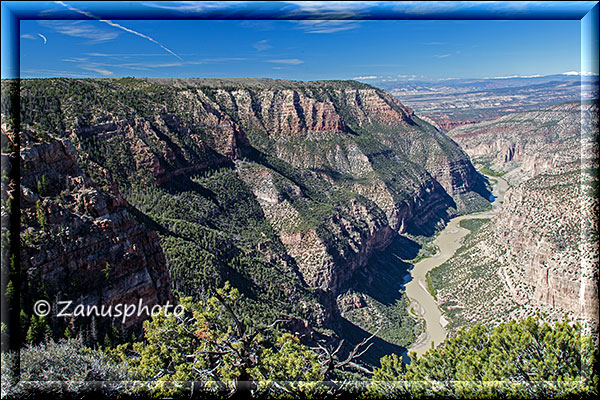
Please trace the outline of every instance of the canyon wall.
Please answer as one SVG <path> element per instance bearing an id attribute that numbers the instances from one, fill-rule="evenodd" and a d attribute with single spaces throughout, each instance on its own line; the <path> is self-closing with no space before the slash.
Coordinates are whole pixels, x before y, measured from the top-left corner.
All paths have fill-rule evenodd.
<path id="1" fill-rule="evenodd" d="M 495 221 L 475 237 L 480 243 L 471 242 L 465 252 L 452 260 L 456 274 L 466 279 L 487 270 L 483 276 L 497 281 L 507 300 L 495 313 L 515 317 L 541 310 L 559 318 L 566 312 L 573 318 L 596 326 L 598 319 L 598 249 L 597 240 L 598 192 L 597 104 L 566 103 L 539 110 L 520 113 L 452 130 L 447 134 L 462 145 L 474 161 L 503 175 L 511 184 L 505 195 L 503 204 Z M 482 302 L 468 294 L 458 295 L 449 288 L 442 290 L 441 299 L 451 305 L 455 302 L 462 303 L 465 315 L 469 313 L 469 304 Z M 493 315 L 479 317 L 490 320 Z"/>
<path id="2" fill-rule="evenodd" d="M 127 204 L 116 187 L 104 191 L 82 172 L 78 162 L 80 156 L 69 139 L 52 140 L 39 144 L 29 143 L 27 130 L 21 134 L 21 268 L 27 277 L 22 299 L 25 305 L 42 297 L 54 304 L 59 301 L 72 300 L 75 305 L 114 307 L 118 304 L 136 304 L 140 301 L 149 307 L 173 302 L 166 262 L 157 234 L 137 222 L 127 210 Z M 148 315 L 135 315 L 123 321 L 115 319 L 114 324 L 127 329 L 138 326 Z"/>
<path id="3" fill-rule="evenodd" d="M 122 228 L 141 240 L 111 245 L 136 259 L 135 265 L 145 265 L 149 276 L 164 267 L 160 247 L 164 253 L 172 287 L 182 294 L 197 295 L 212 284 L 229 280 L 242 289 L 258 314 L 287 313 L 321 324 L 336 315 L 335 297 L 348 289 L 352 277 L 365 266 L 374 252 L 384 249 L 396 236 L 431 235 L 452 215 L 484 208 L 488 204 L 484 184 L 466 155 L 453 141 L 419 118 L 390 94 L 364 84 L 348 81 L 296 82 L 261 79 L 121 79 L 79 80 L 61 79 L 22 81 L 23 126 L 30 134 L 31 146 L 22 149 L 28 168 L 23 170 L 23 181 L 33 185 L 46 165 L 29 155 L 33 150 L 58 143 L 79 159 L 81 172 L 68 171 L 89 184 L 64 187 L 75 208 L 85 187 L 91 209 L 88 224 L 118 236 Z M 63 257 L 90 260 L 105 251 L 99 244 L 86 255 L 69 250 Z M 92 264 L 113 263 L 114 252 Z M 56 215 L 47 204 L 43 211 L 54 221 Z M 120 281 L 116 277 L 108 279 L 111 285 Z M 76 260 L 73 270 L 84 268 Z M 31 218 L 30 228 L 40 230 Z M 100 235 L 90 228 L 90 237 Z M 81 231 L 83 243 L 89 236 Z M 157 233 L 161 247 L 155 246 Z M 48 187 L 58 185 L 53 179 Z"/>

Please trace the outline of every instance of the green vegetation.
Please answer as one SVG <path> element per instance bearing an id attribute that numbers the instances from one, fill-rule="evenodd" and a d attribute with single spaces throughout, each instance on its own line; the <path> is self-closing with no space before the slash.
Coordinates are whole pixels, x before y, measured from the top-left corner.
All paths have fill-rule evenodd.
<path id="1" fill-rule="evenodd" d="M 411 364 L 405 364 L 397 353 L 391 353 L 381 358 L 379 366 L 371 373 L 357 361 L 358 356 L 369 349 L 369 337 L 342 356 L 337 345 L 308 346 L 292 334 L 281 332 L 276 321 L 268 325 L 261 325 L 239 313 L 240 294 L 227 285 L 199 302 L 192 302 L 190 298 L 180 300 L 186 312 L 178 317 L 171 313 L 158 315 L 144 324 L 144 337 L 142 341 L 94 350 L 83 346 L 79 339 L 52 341 L 22 349 L 20 356 L 20 380 L 15 374 L 16 353 L 2 353 L 2 386 L 8 398 L 42 396 L 52 393 L 63 397 L 82 396 L 93 393 L 113 398 L 187 398 L 194 396 L 209 398 L 336 398 L 344 394 L 362 398 L 383 399 L 444 397 L 449 398 L 592 398 L 598 394 L 598 376 L 594 371 L 598 358 L 598 350 L 590 337 L 582 335 L 581 327 L 565 320 L 550 326 L 541 315 L 501 324 L 493 328 L 480 325 L 460 331 L 420 357 L 411 352 Z M 353 369 L 359 374 L 346 374 Z"/>
<path id="2" fill-rule="evenodd" d="M 82 332 L 62 325 L 59 333 L 70 340 L 55 344 L 46 320 L 22 314 L 23 339 L 39 357 L 28 359 L 31 376 L 52 376 L 58 381 L 68 380 L 69 367 L 51 359 L 72 350 L 74 366 L 90 371 L 90 377 L 72 373 L 73 380 L 134 379 L 150 382 L 142 387 L 117 389 L 121 395 L 189 397 L 196 389 L 219 398 L 252 389 L 254 397 L 321 397 L 338 394 L 319 382 L 333 378 L 343 383 L 351 379 L 368 380 L 370 365 L 375 365 L 382 354 L 381 367 L 375 372 L 376 382 L 408 377 L 420 379 L 426 369 L 415 358 L 408 370 L 397 355 L 423 331 L 422 321 L 407 312 L 409 303 L 402 289 L 410 265 L 437 251 L 427 237 L 439 230 L 439 221 L 453 214 L 481 209 L 488 203 L 477 193 L 449 198 L 434 180 L 424 178 L 443 161 L 460 157 L 458 147 L 415 117 L 414 124 L 393 126 L 374 121 L 366 122 L 350 111 L 344 90 L 370 88 L 357 82 L 300 83 L 263 80 L 142 80 L 125 78 L 84 80 L 59 79 L 22 81 L 22 118 L 26 138 L 33 143 L 68 137 L 74 143 L 81 168 L 103 191 L 121 194 L 135 220 L 157 233 L 167 261 L 172 290 L 186 310 L 184 317 L 158 316 L 144 324 L 143 338 L 130 340 L 131 332 Z M 313 232 L 337 269 L 353 257 L 362 258 L 368 246 L 380 246 L 366 241 L 375 234 L 388 235 L 386 211 L 407 205 L 418 213 L 417 200 L 435 198 L 425 220 L 406 227 L 414 241 L 398 236 L 387 249 L 372 256 L 364 269 L 354 274 L 348 283 L 339 271 L 341 294 L 308 288 L 283 236 Z M 313 99 L 330 101 L 348 126 L 328 136 L 296 137 L 288 132 L 271 132 L 260 102 L 263 90 L 294 89 Z M 41 198 L 34 203 L 26 224 L 40 230 L 22 233 L 23 250 L 32 250 L 53 232 L 44 210 L 71 200 L 68 189 L 54 197 L 51 175 L 43 175 L 29 187 Z M 277 319 L 282 318 L 305 321 L 319 342 L 291 335 Z M 360 342 L 367 334 L 377 335 L 377 345 L 364 354 L 352 345 Z M 244 110 L 232 101 L 232 91 L 246 89 L 251 104 Z M 361 305 L 351 304 L 337 316 L 341 295 L 356 295 Z M 426 279 L 433 296 L 444 278 L 434 270 Z M 463 220 L 460 225 L 476 233 L 487 220 Z M 285 207 L 291 216 L 267 215 L 269 205 Z M 107 263 L 99 278 L 109 281 L 115 274 L 115 265 Z M 465 354 L 454 350 L 448 361 L 432 358 L 442 369 L 457 354 L 466 361 Z M 460 364 L 461 378 L 472 372 L 466 364 Z M 74 343 L 73 336 L 105 353 Z M 89 365 L 91 356 L 100 358 L 104 366 Z M 348 340 L 339 347 L 335 333 Z M 58 373 L 45 375 L 39 366 Z M 382 98 L 392 109 L 400 106 Z M 205 382 L 200 387 L 188 381 Z M 255 114 L 244 121 L 245 113 Z"/>
<path id="3" fill-rule="evenodd" d="M 127 362 L 135 375 L 149 381 L 153 377 L 158 377 L 151 385 L 152 395 L 161 397 L 170 396 L 182 397 L 190 392 L 189 381 L 195 381 L 204 385 L 204 390 L 216 392 L 249 392 L 251 388 L 265 394 L 274 389 L 271 381 L 282 382 L 284 392 L 301 392 L 314 390 L 316 383 L 324 378 L 318 355 L 289 333 L 276 333 L 274 324 L 264 327 L 253 325 L 249 319 L 238 314 L 239 292 L 226 284 L 223 289 L 219 289 L 210 297 L 198 303 L 194 303 L 188 298 L 181 301 L 186 311 L 185 318 L 162 314 L 144 323 L 145 341 L 127 345 L 121 345 L 110 351 L 116 359 Z M 138 355 L 131 358 L 130 354 Z"/>
<path id="4" fill-rule="evenodd" d="M 490 162 L 486 161 L 478 160 L 476 163 L 477 168 L 479 172 L 485 175 L 496 177 L 501 177 L 506 174 L 506 171 L 496 171 L 490 168 Z"/>
<path id="5" fill-rule="evenodd" d="M 2 398 L 81 398 L 85 397 L 94 398 L 101 396 L 105 398 L 130 398 L 135 392 L 136 383 L 131 381 L 135 378 L 126 364 L 116 362 L 101 351 L 86 348 L 78 338 L 56 342 L 50 341 L 29 347 L 22 348 L 18 354 L 14 352 L 2 352 Z M 20 369 L 20 375 L 16 375 L 17 365 Z"/>
<path id="6" fill-rule="evenodd" d="M 469 231 L 474 232 L 478 230 L 484 225 L 490 221 L 490 219 L 484 218 L 473 218 L 471 219 L 464 219 L 459 221 L 459 226 L 466 229 L 471 230 Z"/>
<path id="7" fill-rule="evenodd" d="M 148 224 L 158 232 L 163 250 L 169 262 L 170 275 L 174 290 L 181 295 L 197 297 L 209 287 L 222 284 L 227 279 L 245 293 L 247 312 L 254 317 L 266 320 L 274 317 L 274 313 L 289 313 L 307 318 L 311 316 L 295 308 L 300 300 L 314 302 L 314 296 L 303 288 L 297 276 L 289 265 L 285 270 L 282 266 L 269 263 L 258 249 L 262 248 L 278 253 L 285 251 L 272 228 L 265 219 L 260 206 L 245 183 L 238 178 L 235 172 L 230 167 L 207 171 L 190 179 L 183 177 L 175 177 L 165 189 L 154 186 L 133 186 L 127 194 L 128 201 L 139 210 L 139 220 Z M 290 301 L 290 297 L 285 295 L 281 288 L 289 290 L 297 301 Z"/>
<path id="8" fill-rule="evenodd" d="M 352 291 L 348 291 L 345 295 L 361 298 L 365 306 L 344 311 L 343 317 L 370 334 L 377 332 L 377 336 L 392 344 L 400 346 L 409 346 L 423 332 L 423 325 L 420 319 L 405 312 L 409 307 L 409 301 L 404 292 L 404 286 L 409 275 L 409 264 L 403 260 L 407 255 L 409 248 L 414 254 L 417 244 L 401 237 L 396 237 L 386 249 L 376 253 L 370 258 L 364 273 L 359 274 L 351 283 Z M 411 245 L 416 247 L 410 249 Z M 377 360 L 372 363 L 376 364 Z"/>
<path id="9" fill-rule="evenodd" d="M 427 287 L 428 290 L 431 295 L 435 300 L 437 303 L 437 291 L 433 285 L 431 279 L 429 271 L 426 275 L 426 279 Z"/>
<path id="10" fill-rule="evenodd" d="M 371 392 L 375 398 L 424 397 L 437 396 L 465 398 L 559 398 L 579 396 L 592 397 L 598 392 L 598 378 L 593 369 L 598 357 L 598 351 L 591 339 L 582 335 L 581 326 L 570 324 L 565 320 L 552 326 L 538 316 L 501 324 L 494 328 L 478 325 L 470 329 L 462 329 L 456 335 L 418 358 L 412 353 L 412 363 L 405 366 L 396 355 L 386 356 L 381 362 L 381 368 L 375 370 Z"/>

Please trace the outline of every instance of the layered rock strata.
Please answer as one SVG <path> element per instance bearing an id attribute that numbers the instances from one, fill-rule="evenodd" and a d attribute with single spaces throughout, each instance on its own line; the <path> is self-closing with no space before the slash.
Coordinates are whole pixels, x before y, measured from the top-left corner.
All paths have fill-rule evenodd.
<path id="1" fill-rule="evenodd" d="M 74 308 L 77 304 L 103 306 L 107 309 L 118 304 L 142 304 L 148 306 L 163 305 L 168 301 L 173 302 L 165 258 L 156 233 L 139 224 L 127 210 L 127 204 L 116 189 L 109 191 L 102 190 L 80 170 L 76 149 L 68 139 L 54 140 L 41 144 L 27 145 L 25 131 L 22 135 L 21 164 L 22 175 L 21 184 L 22 240 L 21 267 L 26 276 L 31 296 L 43 296 L 53 302 L 71 300 Z M 125 320 L 124 327 L 131 328 L 149 316 L 136 314 Z M 40 300 L 36 297 L 24 301 Z"/>
<path id="2" fill-rule="evenodd" d="M 117 199 L 119 194 L 160 237 L 174 285 L 183 294 L 195 295 L 216 276 L 236 282 L 253 299 L 270 296 L 267 301 L 285 308 L 288 300 L 290 313 L 320 309 L 316 299 L 326 305 L 328 316 L 335 314 L 335 297 L 347 290 L 352 277 L 365 266 L 371 254 L 386 247 L 397 235 L 430 235 L 450 216 L 487 206 L 482 181 L 465 153 L 452 141 L 384 91 L 353 81 L 296 82 L 253 79 L 232 80 L 174 79 L 122 79 L 76 80 L 59 79 L 22 82 L 23 125 L 33 133 L 35 143 L 70 140 L 81 159 L 83 171 L 103 188 L 115 188 L 111 196 L 105 190 L 102 195 Z M 106 206 L 109 217 L 120 209 L 112 209 Z M 67 189 L 78 193 L 78 186 Z"/>
<path id="3" fill-rule="evenodd" d="M 441 288 L 439 299 L 451 308 L 459 304 L 464 318 L 473 320 L 469 314 L 478 314 L 482 320 L 523 316 L 541 310 L 559 319 L 565 312 L 589 326 L 598 326 L 598 271 L 597 218 L 598 212 L 597 183 L 598 155 L 597 138 L 597 104 L 566 103 L 541 110 L 524 112 L 452 130 L 448 134 L 461 144 L 474 160 L 491 169 L 502 172 L 512 185 L 506 193 L 502 207 L 495 221 L 476 236 L 481 243 L 472 243 L 443 268 L 463 278 L 454 281 L 454 285 L 477 276 L 496 280 L 505 300 L 491 315 L 482 315 L 484 308 L 476 306 L 488 296 L 479 297 L 466 293 L 477 289 L 473 287 L 462 294 L 452 292 L 452 287 Z"/>

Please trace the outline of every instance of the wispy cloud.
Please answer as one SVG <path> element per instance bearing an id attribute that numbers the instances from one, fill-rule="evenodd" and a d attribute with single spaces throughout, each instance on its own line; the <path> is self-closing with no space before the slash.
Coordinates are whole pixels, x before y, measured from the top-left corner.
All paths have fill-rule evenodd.
<path id="1" fill-rule="evenodd" d="M 100 43 L 116 39 L 118 36 L 118 32 L 107 31 L 97 28 L 84 21 L 40 21 L 39 23 L 43 26 L 48 27 L 59 33 L 70 36 L 88 39 L 93 43 Z"/>
<path id="2" fill-rule="evenodd" d="M 104 23 L 127 32 L 143 38 L 152 42 L 156 44 L 169 53 L 181 60 L 183 60 L 181 57 L 161 43 L 151 37 L 136 31 L 123 26 L 110 20 L 101 19 L 88 12 L 78 9 L 67 4 L 62 1 L 56 1 L 55 3 L 59 4 L 67 8 L 72 11 L 76 12 Z"/>
<path id="3" fill-rule="evenodd" d="M 189 60 L 170 62 L 155 62 L 151 61 L 137 62 L 127 62 L 128 58 L 124 57 L 120 54 L 92 53 L 85 53 L 86 57 L 73 57 L 60 59 L 61 61 L 73 63 L 82 70 L 93 71 L 106 76 L 113 74 L 112 70 L 119 69 L 149 71 L 154 69 L 171 68 L 193 65 L 212 64 L 227 63 L 247 60 L 246 58 L 234 57 L 212 58 L 208 58 L 193 60 Z"/>
<path id="4" fill-rule="evenodd" d="M 80 77 L 84 78 L 90 76 L 87 74 L 82 74 L 74 73 L 73 71 L 69 70 L 40 69 L 39 69 L 21 69 L 20 71 L 22 75 L 26 76 L 37 77 L 41 75 L 51 76 L 66 77 Z"/>
<path id="5" fill-rule="evenodd" d="M 313 17 L 321 19 L 326 18 L 336 19 L 366 17 L 372 13 L 372 9 L 379 7 L 387 2 L 371 1 L 289 1 L 284 3 L 293 7 L 283 15 L 287 18 L 308 18 Z"/>
<path id="6" fill-rule="evenodd" d="M 113 75 L 112 71 L 105 67 L 112 67 L 112 65 L 103 63 L 99 63 L 90 61 L 88 57 L 72 57 L 68 58 L 64 58 L 60 60 L 64 62 L 76 63 L 78 68 L 85 71 L 90 71 L 95 72 L 101 75 L 106 76 Z"/>
<path id="7" fill-rule="evenodd" d="M 39 33 L 38 32 L 36 37 L 36 35 L 28 34 L 24 34 L 20 35 L 20 38 L 31 40 L 38 40 L 40 37 L 43 41 L 45 45 L 47 42 L 47 38 L 43 35 Z"/>
<path id="8" fill-rule="evenodd" d="M 104 76 L 108 76 L 113 75 L 113 72 L 102 67 L 102 66 L 95 64 L 92 63 L 88 64 L 82 64 L 78 66 L 82 69 L 98 73 Z"/>
<path id="9" fill-rule="evenodd" d="M 183 60 L 181 57 L 159 42 L 148 36 L 118 24 L 113 22 L 109 20 L 99 20 L 102 22 L 106 23 L 111 26 L 116 27 L 125 31 L 146 39 L 156 44 L 162 48 L 164 50 L 181 60 Z"/>
<path id="10" fill-rule="evenodd" d="M 294 21 L 298 28 L 303 30 L 307 33 L 316 34 L 326 34 L 349 30 L 354 29 L 359 27 L 360 21 L 330 20 L 303 20 L 301 21 Z"/>
<path id="11" fill-rule="evenodd" d="M 154 53 L 156 54 L 148 53 L 106 53 L 92 52 L 84 53 L 85 55 L 93 57 L 97 57 L 116 58 L 121 59 L 121 58 L 144 57 L 155 57 L 168 56 L 167 54 L 161 53 Z"/>
<path id="12" fill-rule="evenodd" d="M 216 58 L 206 58 L 194 61 L 191 61 L 188 63 L 193 64 L 198 64 L 215 63 L 232 62 L 241 61 L 245 61 L 249 59 L 242 57 L 218 57 Z"/>
<path id="13" fill-rule="evenodd" d="M 230 1 L 226 2 L 220 1 L 171 1 L 167 2 L 161 1 L 163 2 L 144 2 L 143 5 L 150 7 L 182 12 L 199 13 L 212 10 L 218 10 L 230 8 L 235 8 L 248 2 L 243 1 Z"/>
<path id="14" fill-rule="evenodd" d="M 434 14 L 455 11 L 468 7 L 461 2 L 447 1 L 429 1 L 425 2 L 413 1 L 408 1 L 404 2 L 394 2 L 390 8 L 396 12 L 411 15 L 421 15 Z"/>
<path id="15" fill-rule="evenodd" d="M 280 59 L 266 60 L 267 62 L 274 63 L 292 65 L 296 65 L 304 63 L 304 61 L 299 59 L 294 58 L 292 59 Z"/>
<path id="16" fill-rule="evenodd" d="M 274 47 L 269 44 L 268 45 L 268 40 L 261 40 L 253 44 L 253 46 L 256 50 L 260 51 L 264 51 Z"/>
<path id="17" fill-rule="evenodd" d="M 421 43 L 424 45 L 430 46 L 445 45 L 448 43 L 444 42 L 440 42 L 435 41 L 431 42 Z"/>
<path id="18" fill-rule="evenodd" d="M 366 80 L 377 79 L 380 77 L 371 75 L 372 76 L 360 76 L 354 77 L 351 79 L 360 80 Z"/>
<path id="19" fill-rule="evenodd" d="M 451 54 L 446 53 L 448 54 L 443 54 L 433 55 L 433 57 L 438 58 L 446 58 L 451 56 Z"/>

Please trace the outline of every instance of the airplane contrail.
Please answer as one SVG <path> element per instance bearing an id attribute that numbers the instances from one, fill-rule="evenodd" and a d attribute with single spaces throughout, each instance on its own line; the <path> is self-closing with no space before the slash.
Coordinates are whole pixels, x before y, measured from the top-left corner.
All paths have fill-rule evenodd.
<path id="1" fill-rule="evenodd" d="M 183 61 L 183 59 L 178 55 L 163 45 L 159 42 L 148 36 L 118 24 L 110 20 L 102 20 L 100 19 L 99 21 L 103 22 L 111 26 L 116 27 L 125 31 L 136 35 L 146 39 L 158 45 L 163 49 L 179 59 Z"/>
<path id="2" fill-rule="evenodd" d="M 43 40 L 45 45 L 47 42 L 47 38 L 43 35 L 39 33 L 38 32 L 38 36 L 40 36 Z"/>
<path id="3" fill-rule="evenodd" d="M 166 51 L 182 61 L 184 60 L 178 55 L 159 42 L 152 38 L 146 35 L 131 29 L 125 27 L 110 20 L 101 19 L 88 12 L 78 9 L 67 4 L 62 1 L 55 1 L 55 3 L 63 6 L 67 8 L 72 11 L 77 12 L 86 16 L 90 18 L 94 19 L 130 33 L 134 34 L 152 42 L 156 44 Z"/>

